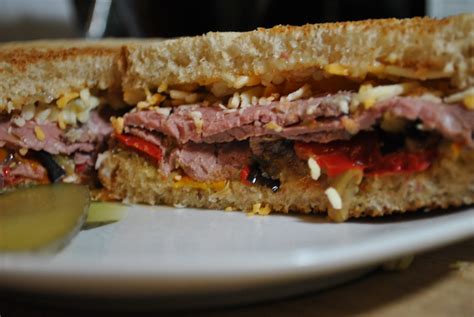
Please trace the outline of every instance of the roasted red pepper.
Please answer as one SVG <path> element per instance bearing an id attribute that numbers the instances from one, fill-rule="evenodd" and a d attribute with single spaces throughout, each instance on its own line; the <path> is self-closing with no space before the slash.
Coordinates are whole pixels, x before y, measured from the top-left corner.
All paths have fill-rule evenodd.
<path id="1" fill-rule="evenodd" d="M 394 174 L 402 172 L 418 172 L 426 170 L 431 164 L 432 160 L 434 156 L 434 153 L 430 151 L 421 151 L 416 153 L 398 152 L 389 154 L 382 157 L 377 163 L 370 166 L 366 168 L 366 174 L 371 175 L 379 175 Z"/>
<path id="2" fill-rule="evenodd" d="M 403 172 L 419 172 L 425 170 L 430 166 L 434 156 L 433 151 L 422 151 L 411 153 L 401 151 L 383 155 L 380 150 L 380 143 L 375 134 L 365 133 L 359 135 L 348 141 L 336 141 L 325 144 L 319 143 L 311 143 L 295 142 L 294 148 L 296 153 L 299 158 L 306 160 L 310 157 L 314 157 L 321 168 L 328 176 L 336 176 L 350 169 L 362 169 L 366 174 L 370 175 L 393 174 Z"/>
<path id="3" fill-rule="evenodd" d="M 88 166 L 87 164 L 77 164 L 75 167 L 75 173 L 77 174 L 81 174 L 85 172 Z"/>
<path id="4" fill-rule="evenodd" d="M 243 184 L 248 186 L 252 185 L 249 181 L 248 179 L 250 171 L 250 166 L 247 165 L 241 170 L 240 175 L 240 179 Z"/>
<path id="5" fill-rule="evenodd" d="M 322 169 L 330 176 L 336 176 L 350 169 L 364 169 L 380 156 L 377 146 L 377 138 L 371 134 L 361 134 L 348 141 L 334 141 L 326 144 L 320 143 L 310 143 L 296 142 L 294 148 L 297 156 L 306 161 L 309 157 L 314 157 Z"/>
<path id="6" fill-rule="evenodd" d="M 320 167 L 330 176 L 336 176 L 350 169 L 363 169 L 365 165 L 358 161 L 350 159 L 346 155 L 339 153 L 335 153 L 331 154 L 323 155 L 315 157 Z"/>
<path id="7" fill-rule="evenodd" d="M 115 138 L 121 143 L 138 151 L 145 154 L 158 161 L 162 160 L 162 151 L 160 147 L 152 143 L 138 137 L 130 135 L 120 134 L 115 134 Z"/>

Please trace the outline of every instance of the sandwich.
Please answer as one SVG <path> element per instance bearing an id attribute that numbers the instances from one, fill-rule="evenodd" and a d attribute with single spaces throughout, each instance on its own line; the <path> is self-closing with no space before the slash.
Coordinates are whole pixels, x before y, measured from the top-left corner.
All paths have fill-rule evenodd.
<path id="1" fill-rule="evenodd" d="M 399 20 L 395 19 L 309 25 L 298 27 L 281 26 L 244 33 L 211 33 L 199 37 L 175 39 L 162 42 L 125 46 L 126 66 L 122 82 L 125 101 L 137 105 L 124 115 L 114 119 L 115 133 L 111 149 L 99 156 L 99 177 L 109 197 L 130 202 L 238 210 L 262 214 L 273 212 L 325 212 L 334 222 L 367 215 L 374 216 L 420 209 L 444 208 L 472 203 L 474 196 L 473 133 L 474 119 L 474 15 L 463 15 L 440 20 L 421 18 Z"/>
<path id="2" fill-rule="evenodd" d="M 54 48 L 47 53 L 28 57 L 25 47 L 6 62 L 5 53 L 0 53 L 1 99 L 4 126 L 0 125 L 0 145 L 21 159 L 22 151 L 46 153 L 64 170 L 61 161 L 64 157 L 78 165 L 79 157 L 87 153 L 89 177 L 73 176 L 83 183 L 97 178 L 100 184 L 95 199 L 243 211 L 263 215 L 273 212 L 325 212 L 331 220 L 339 222 L 352 217 L 377 216 L 423 209 L 443 208 L 472 204 L 474 200 L 473 132 L 474 121 L 474 15 L 467 14 L 439 20 L 426 18 L 377 20 L 309 25 L 299 27 L 281 26 L 242 33 L 211 33 L 198 37 L 156 41 L 122 43 L 112 48 L 88 46 L 89 55 L 80 60 L 81 52 L 65 54 L 64 49 Z M 37 117 L 22 116 L 32 101 L 37 109 L 50 109 L 47 123 L 62 129 L 59 139 L 75 144 L 83 139 L 67 137 L 95 125 L 94 113 L 109 122 L 101 133 L 88 133 L 95 138 L 89 152 L 77 144 L 72 151 L 55 152 L 45 146 L 52 136 L 39 134 Z M 97 106 L 72 124 L 54 119 L 54 113 L 89 98 L 97 98 Z M 10 140 L 19 117 L 43 146 Z M 39 71 L 29 63 L 45 63 Z M 58 177 L 59 181 L 70 181 L 69 175 Z M 75 64 L 65 69 L 69 57 Z"/>
<path id="3" fill-rule="evenodd" d="M 98 152 L 105 149 L 107 139 L 113 130 L 110 123 L 110 110 L 121 106 L 120 78 L 118 68 L 121 51 L 121 43 L 113 41 L 92 43 L 79 41 L 37 41 L 34 42 L 0 44 L 0 193 L 20 187 L 58 182 L 86 184 L 93 184 L 97 182 L 94 164 Z"/>

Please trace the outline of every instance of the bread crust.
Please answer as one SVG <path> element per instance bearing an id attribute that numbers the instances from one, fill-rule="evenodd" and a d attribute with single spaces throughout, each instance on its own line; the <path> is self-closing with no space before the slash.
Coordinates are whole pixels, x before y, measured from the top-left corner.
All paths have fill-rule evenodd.
<path id="1" fill-rule="evenodd" d="M 84 41 L 35 41 L 20 43 L 9 43 L 0 45 L 0 106 L 4 105 L 11 100 L 16 109 L 21 109 L 23 105 L 38 101 L 49 103 L 62 95 L 72 91 L 79 91 L 84 88 L 99 89 L 115 89 L 120 91 L 121 77 L 121 62 L 123 41 L 88 42 Z"/>
<path id="2" fill-rule="evenodd" d="M 301 168 L 295 164 L 287 164 L 287 170 L 282 170 L 281 174 L 287 176 L 282 181 L 280 189 L 276 194 L 268 188 L 256 185 L 248 186 L 237 180 L 228 181 L 224 189 L 181 187 L 174 186 L 174 180 L 162 176 L 155 164 L 136 153 L 120 149 L 116 149 L 106 154 L 99 170 L 99 177 L 105 189 L 101 197 L 133 203 L 178 205 L 191 207 L 223 209 L 230 207 L 234 210 L 252 211 L 257 203 L 270 208 L 273 212 L 328 213 L 331 219 L 338 221 L 365 216 L 380 216 L 395 213 L 401 213 L 423 209 L 447 208 L 451 206 L 459 206 L 474 203 L 474 165 L 470 163 L 474 158 L 474 151 L 465 149 L 458 155 L 446 155 L 437 160 L 434 165 L 424 172 L 370 177 L 364 177 L 359 186 L 359 191 L 349 200 L 344 201 L 346 214 L 341 217 L 336 213 L 330 211 L 331 207 L 328 198 L 324 193 L 328 185 L 323 181 L 312 181 L 309 170 L 301 177 Z"/>
<path id="3" fill-rule="evenodd" d="M 437 76 L 430 72 L 438 72 L 440 77 L 451 78 L 453 86 L 461 88 L 474 84 L 474 14 L 466 14 L 439 20 L 428 18 L 370 20 L 355 22 L 329 23 L 300 26 L 279 26 L 242 33 L 209 33 L 200 37 L 182 38 L 143 45 L 126 45 L 128 65 L 123 81 L 124 90 L 140 89 L 157 86 L 163 83 L 170 85 L 192 83 L 207 84 L 224 80 L 231 87 L 242 76 L 252 76 L 265 79 L 281 74 L 309 69 L 325 69 L 328 65 L 337 64 L 347 70 L 349 76 L 362 77 L 368 73 L 391 74 L 400 68 L 409 72 L 409 77 L 422 80 Z"/>
<path id="4" fill-rule="evenodd" d="M 260 80 L 270 80 L 276 76 L 308 70 L 323 70 L 329 65 L 337 64 L 347 71 L 349 76 L 360 77 L 373 72 L 380 75 L 389 70 L 388 66 L 408 71 L 411 78 L 423 80 L 438 76 L 450 78 L 454 86 L 461 89 L 474 84 L 474 14 L 466 14 L 438 20 L 427 18 L 370 20 L 355 22 L 330 23 L 299 26 L 281 26 L 241 33 L 209 33 L 202 36 L 169 40 L 108 40 L 92 42 L 76 40 L 62 41 L 38 41 L 0 44 L 0 107 L 11 101 L 18 110 L 25 104 L 37 101 L 50 102 L 66 93 L 84 88 L 109 89 L 121 88 L 125 92 L 157 87 L 162 84 L 175 85 L 193 83 L 204 85 L 216 82 L 223 82 L 231 86 L 244 77 Z"/>

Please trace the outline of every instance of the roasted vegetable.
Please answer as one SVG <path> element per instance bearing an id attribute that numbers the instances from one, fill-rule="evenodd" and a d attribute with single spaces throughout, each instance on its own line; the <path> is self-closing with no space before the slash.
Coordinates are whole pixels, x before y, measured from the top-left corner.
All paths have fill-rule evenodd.
<path id="1" fill-rule="evenodd" d="M 54 183 L 58 181 L 66 174 L 63 168 L 53 159 L 52 155 L 44 151 L 38 151 L 35 155 L 39 162 L 46 168 L 50 181 Z"/>

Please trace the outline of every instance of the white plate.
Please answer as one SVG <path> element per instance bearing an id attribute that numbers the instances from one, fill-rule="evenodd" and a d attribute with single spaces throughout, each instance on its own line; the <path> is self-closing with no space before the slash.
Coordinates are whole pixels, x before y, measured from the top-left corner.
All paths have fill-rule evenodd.
<path id="1" fill-rule="evenodd" d="M 0 255 L 0 286 L 18 291 L 95 298 L 130 298 L 134 299 L 153 298 L 153 303 L 166 306 L 203 305 L 257 300 L 292 294 L 337 283 L 360 274 L 383 261 L 442 245 L 474 235 L 474 208 L 448 212 L 420 213 L 380 219 L 362 219 L 339 224 L 332 223 L 319 216 L 278 215 L 250 217 L 244 213 L 142 206 L 128 206 L 126 218 L 117 223 L 83 231 L 60 253 L 52 257 L 36 255 Z"/>

